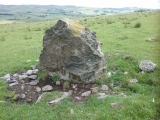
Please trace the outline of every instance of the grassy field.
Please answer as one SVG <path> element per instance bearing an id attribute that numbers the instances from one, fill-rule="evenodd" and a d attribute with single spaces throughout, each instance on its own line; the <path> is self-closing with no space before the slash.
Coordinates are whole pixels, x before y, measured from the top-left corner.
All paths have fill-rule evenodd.
<path id="1" fill-rule="evenodd" d="M 97 33 L 98 40 L 103 43 L 102 50 L 105 54 L 108 65 L 107 71 L 112 73 L 111 77 L 100 82 L 99 84 L 108 83 L 113 83 L 118 86 L 115 95 L 110 95 L 106 98 L 102 100 L 97 100 L 97 95 L 92 95 L 85 104 L 75 104 L 71 102 L 69 98 L 54 106 L 49 105 L 47 102 L 60 94 L 58 92 L 48 93 L 40 103 L 31 105 L 25 104 L 21 105 L 13 103 L 7 102 L 0 103 L 0 119 L 5 120 L 80 120 L 155 120 L 159 118 L 160 109 L 160 96 L 159 92 L 160 88 L 160 48 L 160 35 L 159 31 L 160 19 L 159 15 L 160 11 L 153 12 L 147 12 L 106 16 L 100 16 L 92 18 L 79 19 L 86 26 Z M 42 48 L 42 40 L 46 30 L 55 24 L 56 21 L 49 21 L 45 22 L 18 23 L 10 24 L 0 24 L 0 76 L 29 68 L 33 64 L 37 65 L 39 63 L 35 60 L 39 59 Z M 138 66 L 141 61 L 146 59 L 152 61 L 157 64 L 156 70 L 154 72 L 141 74 Z M 6 89 L 6 85 L 3 80 L 0 80 L 0 100 L 3 100 L 8 93 Z M 129 84 L 130 78 L 136 78 L 139 82 L 135 84 Z M 115 102 L 120 103 L 120 106 L 112 107 L 109 105 Z M 148 41 L 149 37 L 157 37 L 156 41 L 152 42 Z M 123 92 L 128 97 L 123 97 L 118 94 Z M 69 111 L 73 109 L 74 113 L 72 115 Z M 107 54 L 113 55 L 110 58 Z M 122 74 L 127 71 L 127 75 Z M 26 61 L 31 60 L 31 63 Z"/>

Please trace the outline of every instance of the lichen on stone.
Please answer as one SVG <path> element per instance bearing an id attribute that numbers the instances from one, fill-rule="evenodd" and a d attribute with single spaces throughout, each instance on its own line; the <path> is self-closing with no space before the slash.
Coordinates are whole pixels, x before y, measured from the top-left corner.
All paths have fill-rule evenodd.
<path id="1" fill-rule="evenodd" d="M 68 19 L 68 24 L 71 29 L 72 34 L 75 36 L 79 36 L 83 33 L 82 32 L 85 28 L 82 24 L 77 21 L 69 20 Z"/>

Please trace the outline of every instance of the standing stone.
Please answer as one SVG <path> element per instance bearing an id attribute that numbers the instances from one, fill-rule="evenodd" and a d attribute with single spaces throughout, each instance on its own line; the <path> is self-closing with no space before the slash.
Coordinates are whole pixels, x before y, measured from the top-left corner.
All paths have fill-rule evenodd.
<path id="1" fill-rule="evenodd" d="M 97 41 L 96 35 L 95 32 L 91 32 L 88 28 L 86 28 L 81 24 L 78 22 L 67 19 L 63 19 L 65 20 L 59 20 L 56 25 L 47 30 L 45 35 L 43 39 L 43 48 L 42 52 L 40 56 L 40 63 L 39 68 L 44 71 L 48 72 L 50 76 L 59 75 L 61 79 L 68 80 L 76 82 L 91 82 L 97 79 L 105 72 L 107 67 L 104 55 L 101 51 L 101 43 Z"/>

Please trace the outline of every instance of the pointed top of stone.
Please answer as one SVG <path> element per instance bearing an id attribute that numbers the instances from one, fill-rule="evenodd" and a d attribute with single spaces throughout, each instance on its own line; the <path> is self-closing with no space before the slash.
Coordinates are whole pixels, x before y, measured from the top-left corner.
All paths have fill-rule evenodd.
<path id="1" fill-rule="evenodd" d="M 64 26 L 68 28 L 69 30 L 70 28 L 71 33 L 75 36 L 79 36 L 84 32 L 82 32 L 85 28 L 80 22 L 75 20 L 76 21 L 66 18 L 64 19 L 62 19 L 57 22 L 56 26 Z"/>

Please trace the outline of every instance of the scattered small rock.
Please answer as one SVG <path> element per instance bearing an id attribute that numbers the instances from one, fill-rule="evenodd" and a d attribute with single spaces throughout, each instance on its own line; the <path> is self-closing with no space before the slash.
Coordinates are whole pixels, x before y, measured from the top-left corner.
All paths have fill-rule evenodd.
<path id="1" fill-rule="evenodd" d="M 34 80 L 37 79 L 38 76 L 36 75 L 32 75 L 27 78 Z"/>
<path id="2" fill-rule="evenodd" d="M 22 99 L 26 98 L 26 95 L 24 94 L 19 95 L 19 98 L 23 98 Z"/>
<path id="3" fill-rule="evenodd" d="M 90 95 L 91 93 L 91 91 L 87 91 L 83 93 L 82 92 L 81 96 L 86 97 Z"/>
<path id="4" fill-rule="evenodd" d="M 141 70 L 141 74 L 144 74 L 146 72 L 142 71 Z"/>
<path id="5" fill-rule="evenodd" d="M 104 93 L 99 93 L 98 92 L 99 96 L 104 96 L 106 94 Z"/>
<path id="6" fill-rule="evenodd" d="M 147 60 L 143 60 L 140 64 L 139 67 L 142 71 L 146 72 L 150 72 L 155 70 L 156 66 L 156 64 L 151 61 Z"/>
<path id="7" fill-rule="evenodd" d="M 4 101 L 0 101 L 0 103 L 6 102 Z"/>
<path id="8" fill-rule="evenodd" d="M 107 90 L 109 89 L 107 85 L 102 85 L 101 90 L 105 91 L 109 91 Z"/>
<path id="9" fill-rule="evenodd" d="M 112 57 L 113 55 L 114 54 L 110 53 L 109 52 L 108 57 Z"/>
<path id="10" fill-rule="evenodd" d="M 31 62 L 31 60 L 27 60 L 26 62 Z"/>
<path id="11" fill-rule="evenodd" d="M 74 110 L 72 108 L 70 111 L 70 114 L 74 114 Z"/>
<path id="12" fill-rule="evenodd" d="M 16 80 L 8 80 L 7 82 L 10 83 L 14 83 L 19 81 Z"/>
<path id="13" fill-rule="evenodd" d="M 24 84 L 22 84 L 21 87 L 22 90 L 24 90 Z"/>
<path id="14" fill-rule="evenodd" d="M 151 37 L 147 40 L 152 41 L 156 41 L 158 39 L 155 37 Z"/>
<path id="15" fill-rule="evenodd" d="M 33 72 L 33 70 L 29 70 L 25 73 L 28 75 L 31 75 Z"/>
<path id="16" fill-rule="evenodd" d="M 38 71 L 38 69 L 34 69 L 33 71 L 32 69 L 33 74 L 36 74 Z"/>
<path id="17" fill-rule="evenodd" d="M 70 95 L 68 92 L 64 92 L 62 97 L 59 98 L 55 100 L 48 102 L 51 104 L 57 103 L 64 99 Z"/>
<path id="18" fill-rule="evenodd" d="M 27 103 L 31 103 L 32 101 L 32 99 L 31 98 L 27 98 L 26 101 Z"/>
<path id="19" fill-rule="evenodd" d="M 18 77 L 18 74 L 13 74 L 13 77 Z"/>
<path id="20" fill-rule="evenodd" d="M 107 75 L 107 77 L 111 77 L 111 72 L 108 72 Z"/>
<path id="21" fill-rule="evenodd" d="M 50 91 L 54 88 L 53 87 L 49 85 L 47 85 L 43 87 L 42 90 L 43 91 L 45 92 Z"/>
<path id="22" fill-rule="evenodd" d="M 73 92 L 73 90 L 70 90 L 68 92 L 71 96 Z"/>
<path id="23" fill-rule="evenodd" d="M 100 95 L 98 98 L 99 100 L 102 99 L 106 98 L 108 95 Z"/>
<path id="24" fill-rule="evenodd" d="M 56 81 L 56 85 L 60 86 L 61 82 L 60 84 L 60 81 Z"/>
<path id="25" fill-rule="evenodd" d="M 112 106 L 110 107 L 115 107 L 120 105 L 121 104 L 116 102 L 114 103 L 109 104 Z"/>
<path id="26" fill-rule="evenodd" d="M 127 75 L 128 73 L 126 70 L 123 74 Z"/>
<path id="27" fill-rule="evenodd" d="M 23 80 L 29 77 L 27 76 L 29 75 L 24 74 L 26 75 L 18 75 L 19 80 Z"/>
<path id="28" fill-rule="evenodd" d="M 11 77 L 10 74 L 6 74 L 5 76 L 1 77 L 2 79 L 6 80 L 10 78 Z"/>
<path id="29" fill-rule="evenodd" d="M 98 87 L 94 87 L 96 88 L 91 88 L 91 93 L 93 94 L 97 94 L 98 92 Z"/>
<path id="30" fill-rule="evenodd" d="M 10 87 L 13 86 L 17 85 L 19 83 L 17 82 L 9 84 Z"/>
<path id="31" fill-rule="evenodd" d="M 77 88 L 77 84 L 72 84 L 72 88 L 74 89 Z"/>
<path id="32" fill-rule="evenodd" d="M 131 78 L 130 83 L 137 83 L 139 81 L 136 79 L 132 79 Z"/>
<path id="33" fill-rule="evenodd" d="M 41 88 L 37 86 L 36 88 L 36 92 L 39 92 L 37 93 L 41 92 Z"/>
<path id="34" fill-rule="evenodd" d="M 40 102 L 42 98 L 45 94 L 46 93 L 42 93 L 38 98 L 36 102 L 36 103 Z"/>
<path id="35" fill-rule="evenodd" d="M 78 100 L 81 100 L 83 98 L 79 97 L 74 97 Z"/>
<path id="36" fill-rule="evenodd" d="M 29 84 L 34 86 L 38 84 L 39 82 L 39 80 L 34 80 L 29 83 Z"/>

